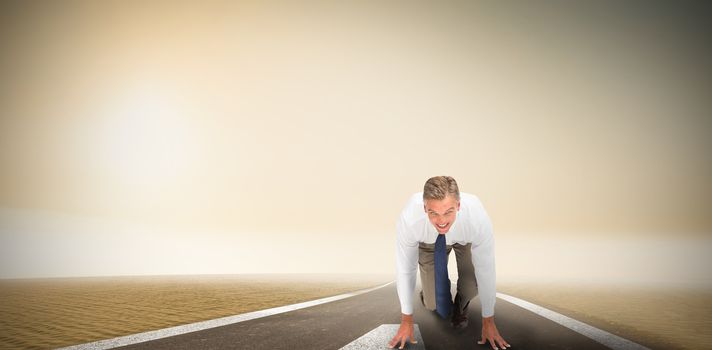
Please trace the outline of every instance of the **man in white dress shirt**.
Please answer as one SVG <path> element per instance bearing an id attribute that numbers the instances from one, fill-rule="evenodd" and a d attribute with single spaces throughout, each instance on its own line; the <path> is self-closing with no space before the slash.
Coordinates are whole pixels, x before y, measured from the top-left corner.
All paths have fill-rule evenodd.
<path id="1" fill-rule="evenodd" d="M 479 293 L 482 311 L 482 335 L 477 344 L 489 343 L 493 349 L 504 349 L 511 346 L 500 336 L 494 321 L 494 312 L 496 288 L 495 281 L 494 241 L 491 222 L 482 204 L 475 195 L 460 193 L 455 179 L 448 176 L 437 176 L 427 180 L 423 192 L 414 194 L 403 210 L 397 225 L 396 255 L 397 275 L 397 289 L 401 305 L 402 319 L 398 332 L 388 345 L 392 348 L 400 344 L 401 350 L 408 339 L 413 343 L 413 297 L 416 280 L 416 271 L 419 266 L 422 288 L 419 299 L 426 309 L 435 311 L 443 317 L 451 316 L 451 323 L 456 328 L 464 328 L 468 325 L 467 310 L 470 300 Z M 457 292 L 453 303 L 447 277 L 447 257 L 451 250 L 455 250 L 458 271 Z"/>

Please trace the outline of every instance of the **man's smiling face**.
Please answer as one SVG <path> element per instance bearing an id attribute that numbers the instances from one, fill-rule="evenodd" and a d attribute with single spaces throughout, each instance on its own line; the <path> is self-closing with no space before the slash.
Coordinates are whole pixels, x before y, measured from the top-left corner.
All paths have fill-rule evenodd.
<path id="1" fill-rule="evenodd" d="M 444 234 L 448 232 L 456 218 L 456 214 L 460 207 L 460 202 L 453 196 L 448 195 L 442 200 L 431 199 L 424 202 L 424 208 L 430 221 L 437 230 L 439 234 Z"/>

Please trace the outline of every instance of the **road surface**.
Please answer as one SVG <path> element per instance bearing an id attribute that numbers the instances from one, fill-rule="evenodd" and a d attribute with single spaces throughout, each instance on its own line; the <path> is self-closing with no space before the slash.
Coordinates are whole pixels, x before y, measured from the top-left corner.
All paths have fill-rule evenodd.
<path id="1" fill-rule="evenodd" d="M 373 291 L 337 301 L 270 316 L 189 333 L 182 334 L 116 348 L 119 349 L 285 349 L 289 350 L 306 349 L 339 349 L 381 326 L 400 323 L 400 310 L 396 289 L 394 283 Z M 610 349 L 590 338 L 530 311 L 498 298 L 496 306 L 496 323 L 501 334 L 512 345 L 512 349 L 575 349 L 579 350 Z M 448 349 L 489 349 L 485 346 L 476 344 L 481 332 L 481 317 L 478 297 L 472 300 L 469 309 L 470 324 L 468 328 L 459 331 L 451 328 L 448 320 L 443 320 L 424 308 L 417 297 L 414 314 L 414 318 L 419 327 L 425 347 L 429 350 Z M 385 342 L 381 348 L 387 349 Z"/>

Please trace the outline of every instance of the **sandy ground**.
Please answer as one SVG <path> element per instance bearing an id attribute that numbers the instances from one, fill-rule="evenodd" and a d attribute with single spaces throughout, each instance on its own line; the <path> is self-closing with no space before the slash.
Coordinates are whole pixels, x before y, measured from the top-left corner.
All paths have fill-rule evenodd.
<path id="1" fill-rule="evenodd" d="M 82 343 L 258 310 L 310 300 L 374 286 L 389 281 L 389 277 L 356 275 L 344 276 L 312 275 L 234 275 L 230 276 L 122 277 L 30 280 L 0 280 L 0 349 L 46 349 Z"/>

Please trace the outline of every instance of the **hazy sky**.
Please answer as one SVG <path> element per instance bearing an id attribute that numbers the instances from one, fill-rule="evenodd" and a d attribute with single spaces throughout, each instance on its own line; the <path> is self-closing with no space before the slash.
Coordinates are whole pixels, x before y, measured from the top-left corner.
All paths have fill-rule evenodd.
<path id="1" fill-rule="evenodd" d="M 332 268 L 358 272 L 391 271 L 395 220 L 406 199 L 433 175 L 454 175 L 463 191 L 480 196 L 502 241 L 521 239 L 642 239 L 653 236 L 709 237 L 712 227 L 712 114 L 712 52 L 708 9 L 694 4 L 610 1 L 586 5 L 548 2 L 536 6 L 495 2 L 291 2 L 277 5 L 268 2 L 162 1 L 2 2 L 0 14 L 0 226 L 5 254 L 2 276 L 23 275 L 29 264 L 66 266 L 61 274 L 82 274 L 282 271 L 286 268 L 272 261 L 290 260 L 290 272 L 322 271 L 322 261 L 331 261 Z M 136 267 L 119 259 L 124 252 L 106 242 L 144 247 L 145 251 L 134 251 Z M 89 251 L 99 255 L 70 267 L 65 258 Z M 55 263 L 35 259 L 42 248 L 57 254 Z M 353 261 L 371 249 L 376 259 L 360 265 Z M 203 254 L 184 259 L 191 247 L 202 247 Z M 252 266 L 247 254 L 264 261 Z M 58 254 L 51 244 L 67 243 Z M 115 256 L 103 263 L 100 256 Z"/>

